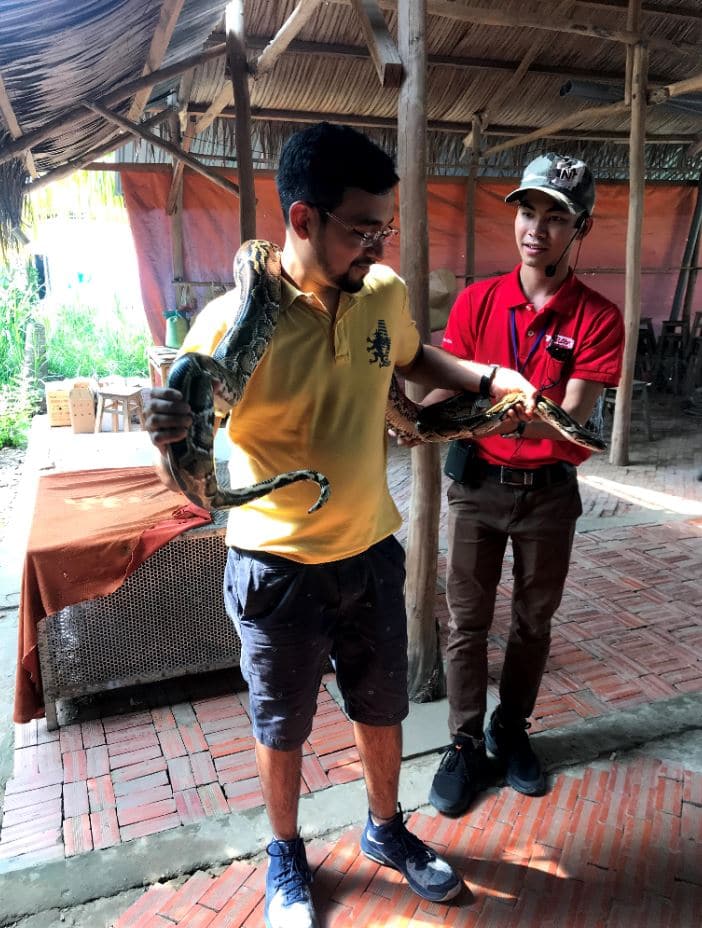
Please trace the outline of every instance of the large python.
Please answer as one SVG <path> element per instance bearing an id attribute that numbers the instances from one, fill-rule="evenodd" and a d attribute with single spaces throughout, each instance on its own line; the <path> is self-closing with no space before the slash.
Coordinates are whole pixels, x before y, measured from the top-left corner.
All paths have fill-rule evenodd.
<path id="1" fill-rule="evenodd" d="M 329 499 L 330 487 L 326 476 L 313 470 L 303 469 L 286 472 L 249 486 L 235 489 L 222 488 L 218 484 L 213 454 L 215 413 L 225 414 L 240 401 L 247 383 L 264 354 L 273 335 L 280 311 L 281 281 L 281 253 L 277 246 L 261 240 L 250 240 L 241 246 L 234 260 L 234 273 L 239 295 L 235 313 L 230 326 L 210 356 L 192 352 L 183 355 L 170 367 L 168 386 L 178 390 L 191 408 L 192 423 L 185 439 L 167 446 L 167 461 L 173 478 L 188 499 L 207 510 L 226 509 L 242 505 L 298 481 L 313 481 L 319 485 L 319 496 L 309 512 L 319 509 Z"/>
<path id="2" fill-rule="evenodd" d="M 192 411 L 192 423 L 185 439 L 167 447 L 167 461 L 174 480 L 189 500 L 208 510 L 227 509 L 247 503 L 298 481 L 308 480 L 318 483 L 320 496 L 308 512 L 318 510 L 329 499 L 330 487 L 327 478 L 316 470 L 304 469 L 286 472 L 246 487 L 230 489 L 219 487 L 213 455 L 215 413 L 226 414 L 240 401 L 247 383 L 264 354 L 273 335 L 279 314 L 281 289 L 281 255 L 278 246 L 262 240 L 250 240 L 241 246 L 234 260 L 234 275 L 238 285 L 238 299 L 231 325 L 210 356 L 197 353 L 185 353 L 173 364 L 168 377 L 168 386 L 179 390 Z M 487 409 L 481 408 L 478 394 L 463 393 L 444 402 L 422 407 L 407 398 L 394 374 L 391 383 L 386 414 L 388 425 L 404 437 L 425 442 L 444 442 L 456 438 L 480 437 L 495 433 L 507 412 L 525 399 L 522 393 L 511 394 Z M 536 416 L 550 423 L 567 439 L 597 452 L 606 446 L 548 398 L 541 396 L 536 399 Z"/>
<path id="3" fill-rule="evenodd" d="M 484 400 L 476 393 L 464 392 L 440 403 L 418 406 L 401 393 L 399 386 L 396 382 L 390 392 L 399 391 L 388 408 L 388 418 L 393 429 L 408 438 L 419 438 L 424 442 L 443 442 L 455 439 L 467 439 L 485 437 L 498 432 L 501 424 L 508 412 L 520 403 L 526 404 L 526 396 L 520 392 L 514 392 L 506 395 L 496 403 L 487 407 Z M 566 439 L 591 451 L 600 452 L 606 449 L 606 444 L 595 434 L 582 426 L 555 402 L 543 395 L 537 395 L 535 399 L 534 418 L 542 420 L 554 428 Z"/>

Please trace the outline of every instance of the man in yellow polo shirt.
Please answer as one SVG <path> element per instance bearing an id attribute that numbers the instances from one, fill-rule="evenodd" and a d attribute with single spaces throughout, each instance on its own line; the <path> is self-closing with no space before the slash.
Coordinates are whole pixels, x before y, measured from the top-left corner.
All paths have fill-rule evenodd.
<path id="1" fill-rule="evenodd" d="M 297 823 L 302 745 L 310 732 L 321 678 L 328 658 L 333 661 L 364 769 L 370 811 L 360 844 L 367 857 L 400 871 L 416 894 L 435 903 L 456 897 L 463 883 L 450 866 L 407 830 L 397 804 L 401 749 L 401 722 L 408 713 L 404 551 L 393 535 L 401 520 L 387 488 L 385 410 L 393 370 L 428 386 L 479 391 L 496 399 L 517 388 L 533 396 L 533 388 L 516 371 L 459 359 L 431 346 L 422 346 L 411 317 L 405 285 L 391 270 L 378 264 L 386 241 L 396 234 L 392 224 L 397 176 L 391 159 L 366 137 L 352 129 L 323 123 L 293 135 L 281 154 L 277 183 L 287 231 L 282 260 L 284 279 L 281 312 L 273 337 L 229 421 L 231 485 L 242 486 L 290 469 L 311 468 L 328 476 L 332 490 L 329 502 L 318 513 L 306 514 L 316 494 L 309 484 L 297 483 L 230 512 L 227 539 L 230 549 L 224 584 L 225 602 L 242 641 L 241 669 L 248 684 L 259 777 L 272 829 L 264 915 L 267 928 L 314 928 L 317 924 L 310 889 L 311 877 Z M 161 454 L 169 443 L 184 439 L 190 424 L 190 410 L 176 390 L 153 389 L 146 401 L 146 427 Z M 202 310 L 183 348 L 210 354 L 231 323 L 235 294 L 226 294 Z M 162 456 L 159 463 L 164 482 L 173 486 Z M 515 422 L 506 420 L 505 431 L 514 430 Z"/>

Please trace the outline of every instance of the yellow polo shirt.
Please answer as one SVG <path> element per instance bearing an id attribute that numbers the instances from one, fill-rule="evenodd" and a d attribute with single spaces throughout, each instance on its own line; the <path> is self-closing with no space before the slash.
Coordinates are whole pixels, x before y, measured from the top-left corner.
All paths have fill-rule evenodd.
<path id="1" fill-rule="evenodd" d="M 393 367 L 412 363 L 421 341 L 409 311 L 406 284 L 388 267 L 376 264 L 371 268 L 358 294 L 342 293 L 335 321 L 317 298 L 283 281 L 281 312 L 272 342 L 250 379 L 241 402 L 233 409 L 227 427 L 232 446 L 229 468 L 233 487 L 246 486 L 288 470 L 311 469 L 323 473 L 330 480 L 331 494 L 326 506 L 309 515 L 307 511 L 317 498 L 317 485 L 301 481 L 246 505 L 230 509 L 226 539 L 228 545 L 278 554 L 305 563 L 323 563 L 353 556 L 396 531 L 402 521 L 387 488 L 385 411 Z M 210 355 L 230 325 L 233 293 L 212 300 L 199 314 L 182 348 Z"/>

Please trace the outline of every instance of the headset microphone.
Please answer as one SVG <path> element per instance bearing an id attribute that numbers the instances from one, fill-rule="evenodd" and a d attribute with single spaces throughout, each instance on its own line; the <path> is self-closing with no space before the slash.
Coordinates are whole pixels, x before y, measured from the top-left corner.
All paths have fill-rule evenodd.
<path id="1" fill-rule="evenodd" d="M 547 265 L 544 271 L 546 277 L 551 278 L 555 276 L 558 265 L 570 248 L 576 237 L 577 237 L 581 234 L 582 228 L 587 218 L 587 213 L 582 213 L 578 218 L 575 225 L 575 231 L 572 237 L 555 263 Z"/>

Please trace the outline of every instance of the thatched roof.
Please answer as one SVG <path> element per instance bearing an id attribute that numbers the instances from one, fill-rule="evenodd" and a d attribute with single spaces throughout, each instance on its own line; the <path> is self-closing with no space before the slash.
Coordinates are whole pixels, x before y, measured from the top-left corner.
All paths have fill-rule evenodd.
<path id="1" fill-rule="evenodd" d="M 0 24 L 0 222 L 17 225 L 22 193 L 34 178 L 90 160 L 125 140 L 124 131 L 82 105 L 99 100 L 113 112 L 139 123 L 167 105 L 178 110 L 188 133 L 218 97 L 228 105 L 192 146 L 192 152 L 216 163 L 236 163 L 229 79 L 225 71 L 223 2 L 216 0 L 13 0 L 3 3 Z M 541 0 L 537 3 L 497 0 L 488 4 L 467 0 L 427 0 L 429 161 L 435 173 L 466 173 L 463 141 L 475 113 L 487 114 L 482 147 L 486 149 L 591 107 L 623 96 L 626 55 L 634 31 L 627 26 L 627 0 Z M 270 70 L 250 80 L 257 165 L 274 168 L 282 140 L 303 123 L 323 117 L 362 126 L 392 150 L 398 101 L 397 87 L 382 86 L 370 55 L 361 22 L 352 0 L 323 0 Z M 702 58 L 702 7 L 694 0 L 643 0 L 639 30 L 649 49 L 649 85 L 653 90 L 698 75 Z M 702 136 L 702 96 L 698 91 L 649 108 L 647 119 L 647 158 L 650 178 L 680 180 L 696 178 L 702 167 L 695 147 Z M 626 177 L 628 114 L 585 118 L 583 122 L 552 133 L 559 151 L 576 149 L 590 159 L 599 177 Z M 245 0 L 248 57 L 252 64 L 288 19 L 300 0 Z M 189 72 L 170 74 L 140 94 L 117 100 L 119 88 L 154 70 L 167 68 L 208 49 L 215 55 Z M 488 155 L 480 170 L 492 174 L 516 174 L 526 156 L 548 144 L 543 140 Z M 392 37 L 397 40 L 397 0 L 376 0 Z M 132 158 L 163 160 L 150 145 L 143 145 Z M 590 97 L 560 93 L 567 80 Z M 151 131 L 173 137 L 173 121 Z M 521 64 L 525 72 L 516 85 L 512 77 Z M 24 152 L 23 135 L 34 143 Z"/>

